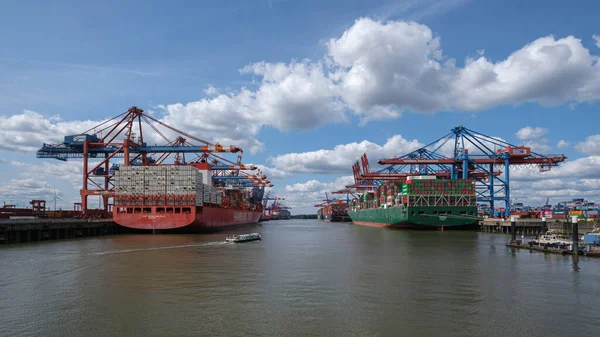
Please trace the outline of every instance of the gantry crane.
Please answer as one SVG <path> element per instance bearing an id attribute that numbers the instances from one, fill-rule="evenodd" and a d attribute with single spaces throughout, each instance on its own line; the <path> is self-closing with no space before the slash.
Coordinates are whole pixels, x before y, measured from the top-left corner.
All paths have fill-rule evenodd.
<path id="1" fill-rule="evenodd" d="M 263 205 L 264 215 L 269 217 L 271 216 L 276 204 L 281 200 L 285 200 L 285 198 L 279 197 L 274 197 L 270 196 L 270 193 L 261 199 L 263 200 Z M 271 199 L 273 202 L 270 206 L 268 203 Z"/>
<path id="2" fill-rule="evenodd" d="M 215 172 L 214 182 L 218 184 L 227 179 L 253 189 L 255 198 L 261 197 L 265 186 L 272 186 L 264 175 L 252 175 L 241 171 L 258 169 L 253 166 L 245 166 L 242 162 L 243 149 L 236 146 L 224 146 L 218 143 L 209 142 L 177 129 L 147 114 L 143 110 L 133 106 L 126 111 L 97 125 L 77 135 L 66 135 L 62 144 L 44 144 L 37 152 L 37 158 L 50 158 L 66 161 L 70 159 L 83 159 L 83 182 L 81 192 L 81 208 L 84 214 L 88 211 L 87 197 L 91 195 L 98 195 L 102 198 L 104 211 L 110 211 L 109 199 L 114 197 L 114 186 L 112 178 L 121 165 L 160 165 L 165 164 L 182 165 L 201 161 L 214 163 L 210 170 Z M 216 153 L 238 153 L 236 162 L 219 157 Z M 162 145 L 148 145 L 147 140 L 164 143 Z M 186 155 L 196 157 L 188 162 Z M 119 165 L 114 161 L 123 162 Z"/>
<path id="3" fill-rule="evenodd" d="M 357 198 L 356 193 L 357 193 L 356 189 L 350 189 L 346 188 L 348 189 L 344 189 L 332 192 L 332 194 L 345 194 L 346 196 L 346 203 L 349 204 L 350 204 L 350 197 L 355 198 Z"/>
<path id="4" fill-rule="evenodd" d="M 389 165 L 374 174 L 369 171 L 368 162 L 364 155 L 362 175 L 357 161 L 353 168 L 356 187 L 361 188 L 376 180 L 387 180 L 390 175 L 395 179 L 400 180 L 406 179 L 407 175 L 435 175 L 440 178 L 463 179 L 473 179 L 477 184 L 477 201 L 489 203 L 491 212 L 494 212 L 494 201 L 502 201 L 505 205 L 503 216 L 510 216 L 510 166 L 537 166 L 542 173 L 557 166 L 567 158 L 563 155 L 544 155 L 533 152 L 529 147 L 521 146 L 516 146 L 495 137 L 491 137 L 459 125 L 452 129 L 450 133 L 410 153 L 397 157 L 378 160 L 379 165 Z M 451 151 L 446 151 L 448 143 L 451 147 Z M 505 177 L 500 177 L 503 172 Z"/>

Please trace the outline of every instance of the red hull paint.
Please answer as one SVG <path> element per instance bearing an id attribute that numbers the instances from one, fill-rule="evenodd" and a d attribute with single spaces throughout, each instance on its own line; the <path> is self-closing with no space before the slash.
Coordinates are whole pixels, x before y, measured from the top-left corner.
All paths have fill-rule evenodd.
<path id="1" fill-rule="evenodd" d="M 201 208 L 192 207 L 190 213 L 156 213 L 156 207 L 152 207 L 151 213 L 119 213 L 115 210 L 113 214 L 113 220 L 120 225 L 130 228 L 152 230 L 171 230 L 182 229 L 194 231 L 208 231 L 224 227 L 258 223 L 262 212 L 205 206 Z"/>

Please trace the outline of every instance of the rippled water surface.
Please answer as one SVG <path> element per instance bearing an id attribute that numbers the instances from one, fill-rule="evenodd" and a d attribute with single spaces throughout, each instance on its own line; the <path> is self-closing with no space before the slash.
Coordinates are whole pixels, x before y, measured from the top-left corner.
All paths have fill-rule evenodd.
<path id="1" fill-rule="evenodd" d="M 581 258 L 507 249 L 504 245 L 509 237 L 503 235 L 460 231 L 398 231 L 311 220 L 269 221 L 241 232 L 261 232 L 263 241 L 240 244 L 223 244 L 227 232 L 207 235 L 127 235 L 0 247 L 0 336 L 512 336 L 597 336 L 600 330 L 600 259 Z"/>

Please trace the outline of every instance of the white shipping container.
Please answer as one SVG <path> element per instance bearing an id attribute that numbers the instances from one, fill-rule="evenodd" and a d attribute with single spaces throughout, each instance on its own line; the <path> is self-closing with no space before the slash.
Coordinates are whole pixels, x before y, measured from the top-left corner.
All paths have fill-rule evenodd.
<path id="1" fill-rule="evenodd" d="M 430 175 L 423 175 L 419 176 L 409 176 L 408 175 L 407 180 L 435 180 L 436 178 L 436 176 Z"/>

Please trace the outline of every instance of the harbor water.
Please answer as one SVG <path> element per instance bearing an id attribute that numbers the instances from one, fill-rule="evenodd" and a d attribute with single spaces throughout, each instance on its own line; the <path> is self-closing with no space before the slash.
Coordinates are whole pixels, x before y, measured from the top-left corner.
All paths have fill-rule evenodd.
<path id="1" fill-rule="evenodd" d="M 281 220 L 265 222 L 242 230 L 200 235 L 122 235 L 0 247 L 0 336 L 475 336 L 594 336 L 600 331 L 600 259 L 539 253 L 505 248 L 509 235 L 464 231 L 421 231 L 391 230 L 312 220 Z M 263 240 L 238 244 L 223 243 L 226 234 L 259 232 Z"/>

